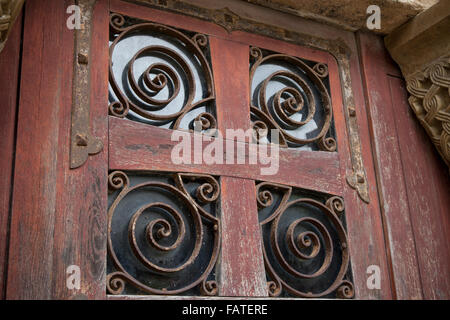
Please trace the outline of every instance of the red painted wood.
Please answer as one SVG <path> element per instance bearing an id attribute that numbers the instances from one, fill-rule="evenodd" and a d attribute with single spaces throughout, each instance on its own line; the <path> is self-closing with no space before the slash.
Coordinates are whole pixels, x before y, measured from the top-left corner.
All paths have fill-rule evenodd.
<path id="1" fill-rule="evenodd" d="M 90 101 L 90 129 L 93 135 L 102 140 L 104 147 L 100 153 L 90 157 L 83 166 L 74 170 L 69 168 L 69 144 L 59 142 L 59 148 L 63 154 L 61 164 L 62 168 L 58 173 L 57 198 L 61 199 L 57 203 L 55 225 L 55 230 L 60 230 L 55 236 L 55 254 L 60 255 L 64 258 L 55 260 L 54 269 L 59 271 L 54 275 L 52 294 L 59 299 L 73 299 L 77 298 L 100 299 L 106 298 L 106 228 L 108 159 L 107 110 L 105 102 L 108 98 L 108 64 L 109 60 L 108 47 L 109 21 L 108 0 L 98 0 L 94 9 L 92 31 L 90 63 L 91 68 L 90 77 L 91 84 Z M 65 272 L 68 265 L 79 265 L 81 272 L 80 290 L 67 290 L 65 284 L 67 276 Z M 70 141 L 70 123 L 71 99 L 68 99 L 64 125 L 60 130 L 60 141 Z M 72 33 L 66 29 L 66 37 L 70 42 L 67 46 L 72 45 Z M 64 51 L 66 61 L 71 59 L 71 50 Z M 68 65 L 68 69 L 72 70 L 72 65 Z M 67 70 L 68 75 L 72 72 Z"/>
<path id="2" fill-rule="evenodd" d="M 11 235 L 7 290 L 7 299 L 56 299 L 79 298 L 105 298 L 105 278 L 106 246 L 105 220 L 107 187 L 107 150 L 89 160 L 81 169 L 69 170 L 69 151 L 72 92 L 73 54 L 73 32 L 66 27 L 66 9 L 70 1 L 51 0 L 44 7 L 38 1 L 26 1 L 25 29 L 18 124 L 14 191 L 12 207 Z M 107 145 L 107 119 L 104 104 L 107 100 L 108 22 L 108 1 L 99 0 L 94 18 L 96 36 L 92 39 L 93 55 L 91 109 L 94 123 L 93 131 Z M 73 263 L 81 268 L 81 290 L 69 290 L 66 285 L 66 268 Z"/>
<path id="3" fill-rule="evenodd" d="M 366 108 L 363 97 L 358 56 L 352 54 L 346 59 L 341 58 L 338 64 L 334 56 L 328 55 L 328 63 L 332 104 L 338 144 L 341 174 L 343 186 L 343 192 L 346 209 L 346 220 L 351 258 L 355 297 L 361 299 L 391 299 L 391 290 L 386 253 L 380 212 L 379 211 L 377 190 L 374 175 L 373 159 L 371 153 L 366 112 Z M 346 183 L 345 178 L 348 173 L 352 171 L 351 149 L 349 143 L 350 139 L 358 139 L 361 146 L 361 155 L 368 182 L 370 203 L 363 202 L 356 192 Z M 378 265 L 381 273 L 381 290 L 372 290 L 367 287 L 367 266 Z M 356 121 L 358 125 L 358 137 L 351 135 L 346 123 L 346 112 L 344 108 L 353 107 L 356 112 Z M 342 39 L 346 44 L 351 52 L 357 52 L 355 38 L 349 34 L 342 34 Z M 349 69 L 349 73 L 345 71 L 344 66 Z"/>
<path id="4" fill-rule="evenodd" d="M 391 292 L 387 259 L 377 192 L 370 142 L 366 112 L 362 91 L 359 63 L 355 38 L 349 33 L 341 33 L 333 31 L 328 33 L 321 29 L 308 30 L 315 34 L 322 32 L 320 36 L 326 39 L 342 39 L 354 54 L 349 57 L 349 61 L 350 74 L 342 72 L 331 55 L 319 50 L 297 46 L 281 41 L 239 31 L 226 34 L 215 26 L 206 22 L 165 12 L 160 16 L 158 10 L 131 5 L 122 6 L 122 2 L 113 1 L 112 8 L 116 11 L 145 19 L 151 15 L 155 21 L 212 35 L 227 41 L 235 41 L 243 44 L 256 46 L 329 64 L 330 71 L 333 69 L 330 79 L 334 113 L 338 135 L 338 143 L 340 151 L 338 157 L 341 161 L 339 171 L 327 174 L 329 182 L 341 185 L 339 194 L 344 194 L 347 211 L 347 222 L 352 258 L 352 267 L 356 293 L 357 298 L 382 298 L 387 299 L 391 297 Z M 362 155 L 369 182 L 371 203 L 367 205 L 359 199 L 355 191 L 348 186 L 345 181 L 346 174 L 352 168 L 348 140 L 344 118 L 342 95 L 346 96 L 346 106 L 352 105 L 356 108 L 359 131 L 363 151 Z M 369 290 L 366 286 L 367 275 L 366 270 L 369 265 L 379 265 L 382 276 L 382 283 L 381 290 Z M 299 181 L 305 186 L 303 179 L 291 179 L 283 175 L 278 182 L 299 186 L 295 181 Z M 229 75 L 220 80 L 232 86 L 233 82 L 240 79 Z M 221 52 L 216 61 L 226 60 L 226 55 Z M 317 191 L 327 182 L 321 181 L 315 185 Z M 305 164 L 295 165 L 294 161 L 290 168 L 297 168 Z M 226 169 L 228 175 L 233 175 L 233 169 Z M 216 37 L 210 37 L 213 45 Z M 126 161 L 133 161 L 133 166 L 136 160 L 130 158 Z M 308 188 L 314 189 L 312 181 Z M 234 68 L 228 68 L 227 72 L 232 72 Z M 321 179 L 321 175 L 316 175 L 315 179 Z M 110 160 L 117 157 L 112 154 Z M 220 103 L 218 103 L 219 113 L 220 118 Z M 344 80 L 341 86 L 340 77 Z M 328 193 L 334 193 L 329 188 Z M 194 170 L 190 166 L 187 170 Z M 342 92 L 342 87 L 347 88 Z M 242 119 L 247 119 L 245 114 Z M 146 153 L 145 157 L 151 156 Z M 215 78 L 217 76 L 214 68 Z M 345 58 L 340 61 L 345 62 Z"/>
<path id="5" fill-rule="evenodd" d="M 408 195 L 411 222 L 414 232 L 414 240 L 416 244 L 418 267 L 420 267 L 420 276 L 422 284 L 423 295 L 424 299 L 450 299 L 450 225 L 449 221 L 450 193 L 450 179 L 448 173 L 448 169 L 440 158 L 430 140 L 416 118 L 408 103 L 405 85 L 401 79 L 389 77 L 389 84 L 392 97 L 393 116 L 397 132 L 406 188 Z"/>
<path id="6" fill-rule="evenodd" d="M 370 107 L 370 119 L 374 145 L 374 156 L 377 161 L 377 171 L 386 231 L 386 235 L 392 267 L 393 285 L 397 298 L 448 299 L 450 262 L 449 255 L 449 219 L 448 215 L 449 197 L 449 181 L 447 169 L 437 155 L 432 145 L 409 107 L 405 88 L 401 80 L 391 76 L 396 73 L 380 39 L 362 33 L 359 38 L 368 99 Z"/>
<path id="7" fill-rule="evenodd" d="M 329 42 L 343 44 L 352 53 L 345 57 L 340 56 L 340 61 L 343 65 L 338 67 L 334 58 L 329 54 L 320 50 L 294 45 L 282 41 L 240 31 L 226 32 L 220 27 L 211 23 L 175 14 L 112 0 L 112 10 L 140 18 L 153 20 L 157 22 L 169 24 L 174 26 L 208 34 L 226 40 L 259 47 L 316 61 L 328 63 L 330 70 L 330 80 L 334 114 L 338 138 L 340 166 L 340 172 L 335 175 L 341 186 L 340 192 L 345 195 L 348 234 L 351 241 L 349 245 L 352 257 L 352 269 L 356 293 L 356 297 L 362 298 L 387 299 L 391 298 L 391 286 L 383 230 L 382 218 L 380 212 L 368 124 L 367 113 L 362 89 L 357 46 L 353 34 L 319 25 L 312 25 L 305 21 L 300 32 L 305 33 L 305 37 L 312 36 L 324 39 L 323 43 L 317 45 L 322 46 Z M 362 148 L 362 156 L 369 183 L 370 204 L 366 204 L 360 200 L 355 191 L 348 186 L 345 181 L 346 173 L 352 169 L 348 139 L 352 137 L 347 136 L 342 100 L 345 96 L 345 107 L 352 106 L 356 109 L 359 132 Z M 366 286 L 367 275 L 366 270 L 369 265 L 379 265 L 382 276 L 382 283 L 381 290 L 369 290 Z M 288 19 L 279 23 L 288 28 L 292 26 L 292 22 Z M 350 69 L 350 74 L 341 70 L 344 66 Z M 297 30 L 297 25 L 291 30 Z"/>
<path id="8" fill-rule="evenodd" d="M 26 7 L 20 101 L 18 120 L 14 192 L 12 207 L 11 233 L 7 289 L 7 299 L 34 298 L 51 298 L 53 237 L 56 172 L 55 164 L 56 152 L 55 138 L 57 131 L 52 122 L 59 120 L 59 104 L 61 97 L 50 97 L 43 92 L 55 93 L 61 90 L 61 74 L 55 77 L 60 60 L 61 37 L 58 28 L 52 27 L 61 21 L 61 15 L 48 16 L 47 12 L 63 10 L 63 2 L 49 2 L 49 7 L 45 8 L 34 1 L 26 2 Z"/>
<path id="9" fill-rule="evenodd" d="M 256 191 L 254 181 L 227 177 L 223 175 L 221 179 L 221 224 L 222 232 L 221 255 L 219 263 L 220 271 L 219 291 L 221 296 L 267 296 L 267 289 L 262 250 L 262 238 L 258 220 L 258 212 L 255 199 Z M 214 80 L 216 84 L 216 100 L 218 128 L 224 133 L 228 129 L 241 129 L 246 130 L 250 128 L 249 92 L 249 73 L 247 64 L 243 62 L 249 61 L 249 46 L 213 37 L 210 37 L 211 60 L 214 73 Z M 236 164 L 233 169 L 248 169 L 248 165 L 242 165 Z M 237 139 L 242 142 L 246 140 Z"/>
<path id="10" fill-rule="evenodd" d="M 8 278 L 8 298 L 105 298 L 105 222 L 108 155 L 106 145 L 110 147 L 109 168 L 127 170 L 163 170 L 199 172 L 209 172 L 207 166 L 178 166 L 174 168 L 169 159 L 171 145 L 169 131 L 118 119 L 110 119 L 109 144 L 107 132 L 107 69 L 108 1 L 99 0 L 96 11 L 93 43 L 91 108 L 93 133 L 104 141 L 105 149 L 98 155 L 91 157 L 83 167 L 72 171 L 68 169 L 69 153 L 73 35 L 65 26 L 67 2 L 53 0 L 44 8 L 31 1 L 27 4 L 26 33 L 22 82 L 24 89 L 21 93 L 19 121 L 16 184 L 14 188 L 10 273 L 21 276 Z M 248 44 L 329 64 L 331 91 L 340 154 L 283 150 L 280 157 L 280 174 L 274 177 L 258 175 L 258 168 L 214 166 L 211 173 L 222 175 L 222 227 L 224 238 L 220 269 L 221 278 L 220 289 L 222 295 L 266 295 L 265 276 L 262 266 L 261 241 L 258 224 L 253 178 L 282 183 L 344 196 L 353 274 L 357 298 L 391 298 L 391 292 L 370 141 L 355 40 L 351 33 L 321 33 L 324 39 L 343 38 L 352 53 L 349 58 L 350 74 L 346 74 L 330 54 L 243 32 L 227 33 L 222 27 L 206 22 L 167 12 L 163 12 L 117 0 L 112 0 L 111 10 L 137 17 L 212 35 L 210 41 L 217 97 L 218 122 L 220 128 L 248 127 L 248 63 Z M 353 104 L 356 108 L 364 161 L 370 188 L 371 204 L 365 205 L 345 182 L 345 176 L 351 165 L 343 108 Z M 82 270 L 82 288 L 78 291 L 68 291 L 65 286 L 65 268 L 70 264 L 79 264 Z M 366 268 L 373 264 L 379 265 L 382 273 L 382 290 L 369 290 L 366 286 Z M 131 153 L 126 146 L 136 148 Z"/>
<path id="11" fill-rule="evenodd" d="M 171 141 L 172 130 L 150 126 L 132 121 L 110 117 L 109 123 L 109 139 L 110 151 L 109 165 L 111 170 L 150 170 L 194 172 L 199 173 L 203 172 L 215 175 L 261 180 L 287 184 L 304 188 L 336 194 L 342 194 L 342 183 L 340 179 L 340 171 L 338 155 L 336 153 L 304 151 L 280 148 L 279 155 L 279 172 L 274 175 L 263 175 L 261 169 L 270 166 L 261 164 L 249 165 L 248 154 L 255 151 L 248 151 L 258 146 L 253 144 L 236 143 L 238 149 L 243 144 L 246 151 L 245 159 L 241 159 L 248 165 L 238 165 L 237 152 L 235 152 L 233 164 L 219 164 L 209 165 L 193 163 L 194 155 L 191 164 L 174 164 L 171 158 L 172 150 L 179 140 Z M 194 152 L 194 139 L 193 134 L 184 132 L 191 142 L 191 151 Z M 211 142 L 204 142 L 203 149 Z M 226 145 L 225 141 L 222 145 Z"/>
<path id="12" fill-rule="evenodd" d="M 421 299 L 422 295 L 416 251 L 410 215 L 411 208 L 408 200 L 408 196 L 404 178 L 404 170 L 401 159 L 401 153 L 394 120 L 395 109 L 393 109 L 396 104 L 392 101 L 388 77 L 386 73 L 386 54 L 383 43 L 378 37 L 361 34 L 360 41 L 364 80 L 366 87 L 366 96 L 369 107 L 369 113 L 373 138 L 374 156 L 377 162 L 377 177 L 386 236 L 391 262 L 393 286 L 395 297 L 399 299 Z"/>
<path id="13" fill-rule="evenodd" d="M 320 50 L 304 46 L 300 46 L 283 41 L 252 33 L 240 31 L 227 32 L 224 28 L 214 23 L 166 11 L 159 10 L 119 0 L 111 0 L 111 11 L 138 18 L 168 25 L 175 27 L 213 36 L 225 40 L 233 41 L 233 43 L 240 43 L 247 46 L 250 45 L 273 50 L 278 52 L 308 59 L 319 62 L 326 62 L 329 55 L 327 52 Z M 317 33 L 317 28 L 313 29 L 310 27 L 301 31 L 305 32 Z M 321 36 L 334 36 L 335 29 L 330 34 L 330 30 L 323 30 L 327 33 Z M 342 35 L 337 32 L 338 37 Z"/>
<path id="14" fill-rule="evenodd" d="M 214 37 L 209 38 L 211 54 L 211 60 L 216 88 L 216 98 L 218 127 L 222 134 L 225 134 L 226 129 L 241 129 L 246 130 L 250 128 L 249 95 L 249 72 L 247 64 L 249 60 L 249 46 L 243 44 Z"/>
<path id="15" fill-rule="evenodd" d="M 6 46 L 0 54 L 0 86 L 0 111 L 2 115 L 0 118 L 0 150 L 2 150 L 2 155 L 0 158 L 0 300 L 5 298 L 5 289 L 8 252 L 10 208 L 10 203 L 11 197 L 15 140 L 16 115 L 19 78 L 20 56 L 22 21 L 22 13 L 17 18 L 8 39 Z"/>
<path id="16" fill-rule="evenodd" d="M 356 114 L 356 120 L 358 127 L 358 137 L 353 137 L 347 132 L 347 138 L 341 143 L 342 175 L 346 175 L 346 170 L 351 170 L 352 166 L 350 157 L 351 151 L 348 144 L 349 139 L 358 139 L 361 146 L 361 155 L 368 182 L 370 203 L 366 204 L 358 196 L 356 192 L 347 185 L 345 189 L 346 219 L 352 265 L 352 270 L 355 289 L 355 298 L 360 299 L 392 299 L 392 294 L 389 267 L 383 230 L 382 218 L 380 211 L 374 165 L 372 153 L 367 113 L 369 108 L 364 99 L 363 89 L 357 43 L 353 33 L 340 35 L 351 53 L 345 60 L 341 58 L 339 71 L 341 80 L 341 89 L 345 108 L 354 107 Z M 380 289 L 370 289 L 366 286 L 368 275 L 367 268 L 372 265 L 380 267 L 381 282 Z M 336 91 L 335 97 L 339 95 L 337 87 L 331 86 L 331 92 Z M 349 68 L 349 73 L 341 68 L 345 66 Z M 330 77 L 338 77 L 335 72 Z"/>
<path id="17" fill-rule="evenodd" d="M 223 28 L 213 23 L 204 21 L 186 16 L 173 13 L 167 11 L 157 10 L 137 4 L 135 4 L 119 0 L 110 0 L 110 4 L 111 12 L 118 13 L 148 21 L 165 24 L 177 28 L 183 28 L 188 30 L 205 34 L 215 35 L 223 37 L 227 37 L 227 31 Z"/>
<path id="18" fill-rule="evenodd" d="M 221 177 L 221 204 L 220 208 L 222 235 L 222 241 L 220 261 L 219 284 L 219 294 L 222 296 L 235 296 L 258 297 L 267 296 L 267 288 L 262 249 L 261 232 L 258 221 L 258 212 L 255 199 L 256 192 L 254 180 L 225 177 Z"/>

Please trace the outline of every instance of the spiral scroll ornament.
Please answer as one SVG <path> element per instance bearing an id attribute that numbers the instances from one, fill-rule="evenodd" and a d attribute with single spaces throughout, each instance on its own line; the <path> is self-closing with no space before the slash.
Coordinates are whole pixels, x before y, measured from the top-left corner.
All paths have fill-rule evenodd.
<path id="1" fill-rule="evenodd" d="M 250 101 L 250 110 L 255 122 L 263 122 L 270 129 L 276 129 L 280 132 L 279 143 L 282 146 L 298 147 L 312 143 L 316 143 L 319 149 L 325 151 L 336 151 L 337 145 L 335 139 L 330 135 L 332 120 L 332 113 L 331 100 L 323 81 L 328 75 L 328 68 L 326 64 L 318 63 L 311 67 L 299 58 L 281 54 L 264 54 L 262 50 L 256 47 L 250 47 L 251 66 L 250 73 L 250 85 L 254 82 L 255 75 L 258 69 L 268 65 L 289 65 L 289 69 L 280 67 L 269 75 L 254 88 L 251 94 L 254 98 Z M 318 112 L 322 114 L 322 120 L 320 126 L 313 134 L 309 134 L 307 138 L 301 138 L 293 134 L 293 131 L 313 122 Z M 285 86 L 274 93 L 268 92 L 269 84 L 275 81 L 282 81 Z M 301 120 L 295 117 L 297 115 L 301 115 Z"/>
<path id="2" fill-rule="evenodd" d="M 114 97 L 109 106 L 109 113 L 114 116 L 147 122 L 153 125 L 161 125 L 169 123 L 171 128 L 178 129 L 181 122 L 189 112 L 199 108 L 206 110 L 200 118 L 208 120 L 211 124 L 215 124 L 215 118 L 213 114 L 215 97 L 212 73 L 209 62 L 205 54 L 208 44 L 208 37 L 202 34 L 196 34 L 191 37 L 183 32 L 161 24 L 142 22 L 131 24 L 126 17 L 113 12 L 110 17 L 110 28 L 113 39 L 110 46 L 109 84 Z M 160 35 L 175 45 L 164 45 L 150 38 L 132 55 L 125 68 L 118 72 L 113 68 L 117 54 L 120 58 L 120 53 L 116 54 L 116 49 L 122 41 L 134 36 L 144 36 L 152 36 Z M 147 57 L 159 57 L 163 60 L 149 64 L 142 73 L 138 74 L 136 65 L 138 60 Z M 203 90 L 201 97 L 196 96 L 198 85 Z M 163 91 L 167 94 L 163 97 L 157 95 Z M 201 79 L 196 78 L 195 73 L 198 73 Z M 193 69 L 194 65 L 198 67 Z"/>
<path id="3" fill-rule="evenodd" d="M 217 199 L 220 192 L 220 186 L 216 179 L 210 175 L 175 174 L 169 179 L 170 183 L 155 179 L 138 183 L 130 183 L 130 179 L 126 173 L 114 170 L 109 176 L 109 191 L 117 194 L 108 211 L 108 247 L 109 263 L 113 267 L 107 278 L 107 291 L 111 294 L 122 294 L 128 285 L 136 290 L 150 294 L 173 295 L 185 292 L 195 287 L 204 295 L 216 295 L 218 288 L 217 282 L 209 277 L 217 260 L 220 243 L 219 220 L 205 208 L 204 203 L 213 204 Z M 158 201 L 152 201 L 150 195 L 143 197 L 135 196 L 150 191 L 159 193 Z M 191 182 L 197 185 L 195 192 L 188 192 L 185 184 Z M 134 195 L 131 208 L 122 203 Z M 203 248 L 209 238 L 211 242 L 209 251 Z M 181 283 L 175 279 L 185 278 L 188 273 L 190 278 Z M 207 227 L 210 231 L 209 237 L 205 234 Z M 185 242 L 193 242 L 193 245 L 185 246 Z M 127 228 L 119 228 L 122 224 L 127 224 Z M 201 270 L 200 272 L 191 272 L 192 269 Z M 121 218 L 119 226 L 115 220 Z M 130 265 L 130 261 L 134 261 L 134 265 Z M 183 255 L 181 259 L 175 257 Z"/>
<path id="4" fill-rule="evenodd" d="M 344 205 L 341 198 L 333 196 L 328 199 L 325 204 L 317 200 L 294 193 L 292 187 L 265 182 L 261 182 L 256 186 L 258 210 L 269 209 L 269 213 L 260 223 L 263 234 L 263 252 L 266 271 L 268 279 L 267 286 L 270 296 L 279 296 L 285 292 L 290 295 L 306 298 L 330 297 L 347 298 L 352 298 L 354 294 L 352 282 L 348 280 L 349 254 L 347 236 L 339 215 L 343 215 Z"/>

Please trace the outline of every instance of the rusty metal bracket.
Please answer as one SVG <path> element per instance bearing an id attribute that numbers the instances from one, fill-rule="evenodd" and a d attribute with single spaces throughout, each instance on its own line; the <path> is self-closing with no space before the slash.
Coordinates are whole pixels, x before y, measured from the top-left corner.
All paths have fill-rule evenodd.
<path id="1" fill-rule="evenodd" d="M 366 180 L 366 173 L 363 171 L 354 171 L 352 172 L 347 174 L 346 178 L 347 182 L 350 186 L 351 187 L 356 190 L 359 196 L 364 202 L 369 203 L 370 199 L 369 198 L 369 193 L 368 186 Z"/>
<path id="2" fill-rule="evenodd" d="M 357 120 L 356 117 L 356 109 L 354 105 L 353 95 L 346 92 L 344 87 L 344 93 L 347 99 L 347 107 L 345 111 L 345 116 L 348 130 L 350 147 L 350 151 L 352 166 L 352 171 L 347 171 L 346 180 L 350 187 L 356 190 L 361 200 L 362 200 L 366 203 L 370 203 L 369 190 L 366 171 L 363 163 L 361 142 L 359 137 Z M 350 82 L 349 77 L 346 81 Z"/>
<path id="3" fill-rule="evenodd" d="M 71 169 L 77 168 L 83 165 L 86 161 L 89 155 L 97 154 L 103 149 L 103 143 L 99 139 L 91 135 L 90 128 L 90 76 L 89 55 L 90 51 L 92 14 L 94 5 L 97 0 L 78 0 L 76 3 L 80 8 L 82 20 L 82 27 L 78 30 L 74 30 L 75 51 L 74 68 L 71 129 L 71 141 L 70 164 Z"/>
<path id="4" fill-rule="evenodd" d="M 357 119 L 357 114 L 353 94 L 351 90 L 351 79 L 348 70 L 350 70 L 349 60 L 343 57 L 337 60 L 339 61 L 341 69 L 341 79 L 342 83 L 348 83 L 348 86 L 343 86 L 343 90 L 345 105 L 346 105 L 344 113 L 348 131 L 352 169 L 351 171 L 347 171 L 346 176 L 346 181 L 351 188 L 355 189 L 361 200 L 368 204 L 370 202 L 369 193 L 369 188 L 367 176 L 363 161 L 361 141 L 359 135 Z"/>

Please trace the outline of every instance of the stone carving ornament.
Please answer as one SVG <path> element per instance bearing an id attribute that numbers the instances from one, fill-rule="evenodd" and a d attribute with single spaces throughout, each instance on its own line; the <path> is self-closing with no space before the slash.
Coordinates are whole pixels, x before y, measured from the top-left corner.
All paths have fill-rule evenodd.
<path id="1" fill-rule="evenodd" d="M 23 4 L 25 0 L 0 0 L 0 53 L 5 45 L 8 36 L 13 24 L 15 20 L 19 14 Z"/>
<path id="2" fill-rule="evenodd" d="M 407 77 L 407 89 L 410 94 L 409 102 L 417 117 L 431 138 L 434 144 L 448 166 L 450 166 L 450 56 L 446 56 L 436 61 L 424 69 L 423 71 L 417 72 Z"/>

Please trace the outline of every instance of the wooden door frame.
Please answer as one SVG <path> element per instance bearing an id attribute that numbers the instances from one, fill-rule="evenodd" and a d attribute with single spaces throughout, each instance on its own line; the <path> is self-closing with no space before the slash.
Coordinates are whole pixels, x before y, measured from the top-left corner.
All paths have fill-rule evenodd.
<path id="1" fill-rule="evenodd" d="M 111 12 L 144 20 L 176 27 L 205 34 L 209 37 L 211 59 L 215 85 L 217 123 L 222 134 L 227 129 L 241 129 L 246 130 L 250 128 L 250 109 L 248 104 L 250 88 L 248 61 L 251 46 L 326 64 L 330 75 L 331 98 L 333 102 L 334 123 L 337 133 L 337 143 L 342 153 L 309 151 L 281 148 L 279 170 L 277 174 L 272 176 L 261 175 L 259 166 L 225 164 L 221 165 L 187 164 L 174 164 L 171 160 L 171 149 L 178 143 L 171 140 L 172 130 L 149 126 L 141 123 L 109 117 L 109 170 L 138 171 L 154 170 L 159 171 L 195 173 L 217 175 L 221 177 L 221 220 L 222 236 L 220 268 L 219 294 L 226 296 L 268 296 L 261 246 L 262 242 L 257 215 L 254 180 L 261 180 L 288 185 L 344 197 L 346 190 L 345 175 L 348 170 L 346 166 L 340 166 L 347 160 L 348 141 L 344 118 L 337 63 L 329 53 L 320 50 L 316 50 L 253 34 L 238 31 L 231 34 L 224 34 L 224 30 L 211 23 L 196 21 L 188 17 L 164 13 L 134 5 L 124 5 L 120 2 L 111 2 Z M 246 257 L 246 261 L 242 261 L 241 257 Z M 351 202 L 346 203 L 351 209 Z"/>
<path id="2" fill-rule="evenodd" d="M 10 254 L 8 269 L 7 299 L 58 299 L 77 298 L 106 299 L 106 248 L 107 164 L 108 158 L 107 148 L 97 155 L 90 157 L 86 165 L 74 170 L 69 169 L 69 152 L 73 63 L 73 32 L 67 29 L 65 9 L 72 2 L 53 0 L 44 8 L 31 0 L 26 3 L 24 46 L 21 81 L 14 191 L 12 207 Z M 390 299 L 392 295 L 377 191 L 366 109 L 363 96 L 361 75 L 354 34 L 309 22 L 301 22 L 303 33 L 285 32 L 279 39 L 332 53 L 327 63 L 336 68 L 332 74 L 342 85 L 340 89 L 333 90 L 332 96 L 341 97 L 346 108 L 340 115 L 347 125 L 344 134 L 350 137 L 346 146 L 344 141 L 340 148 L 349 152 L 340 154 L 346 166 L 341 172 L 342 178 L 355 168 L 355 162 L 363 163 L 369 185 L 369 205 L 362 201 L 355 190 L 344 183 L 344 196 L 347 209 L 347 230 L 349 238 L 356 298 Z M 91 126 L 93 133 L 108 145 L 107 125 L 108 26 L 110 9 L 132 10 L 147 17 L 151 11 L 156 19 L 169 19 L 175 23 L 179 20 L 189 21 L 190 29 L 194 30 L 199 25 L 206 26 L 219 37 L 229 39 L 230 33 L 213 23 L 115 0 L 98 0 L 94 10 L 91 65 Z M 73 264 L 80 266 L 83 272 L 81 289 L 72 291 L 66 288 L 66 268 Z M 366 285 L 367 276 L 366 271 L 369 265 L 379 265 L 382 277 L 380 290 L 370 290 Z M 242 31 L 233 31 L 232 37 L 249 36 Z M 305 53 L 316 54 L 315 49 L 305 49 Z M 361 149 L 355 151 L 355 145 Z"/>
<path id="3" fill-rule="evenodd" d="M 101 152 L 84 166 L 71 171 L 69 161 L 74 49 L 74 32 L 66 27 L 66 9 L 73 1 L 52 0 L 43 5 L 37 1 L 26 1 L 25 13 L 21 82 L 18 119 L 18 125 L 11 220 L 6 299 L 105 299 L 106 247 L 106 218 L 104 214 L 107 209 L 107 152 Z M 92 91 L 96 93 L 91 95 L 91 127 L 95 135 L 101 138 L 103 144 L 107 146 L 107 110 L 102 106 L 107 99 L 108 64 L 108 1 L 98 1 L 95 8 L 95 22 L 93 28 L 92 51 L 97 53 L 91 67 Z M 80 290 L 68 290 L 66 285 L 67 269 L 71 265 L 77 265 L 83 271 Z"/>
<path id="4" fill-rule="evenodd" d="M 448 211 L 450 204 L 450 177 L 446 166 L 433 146 L 409 105 L 407 92 L 400 71 L 389 55 L 381 38 L 364 32 L 358 32 L 357 37 L 360 53 L 365 95 L 373 144 L 373 153 L 376 164 L 376 170 L 387 249 L 391 267 L 393 295 L 395 299 L 448 299 L 450 295 L 449 267 L 450 263 L 449 237 L 450 223 Z"/>

